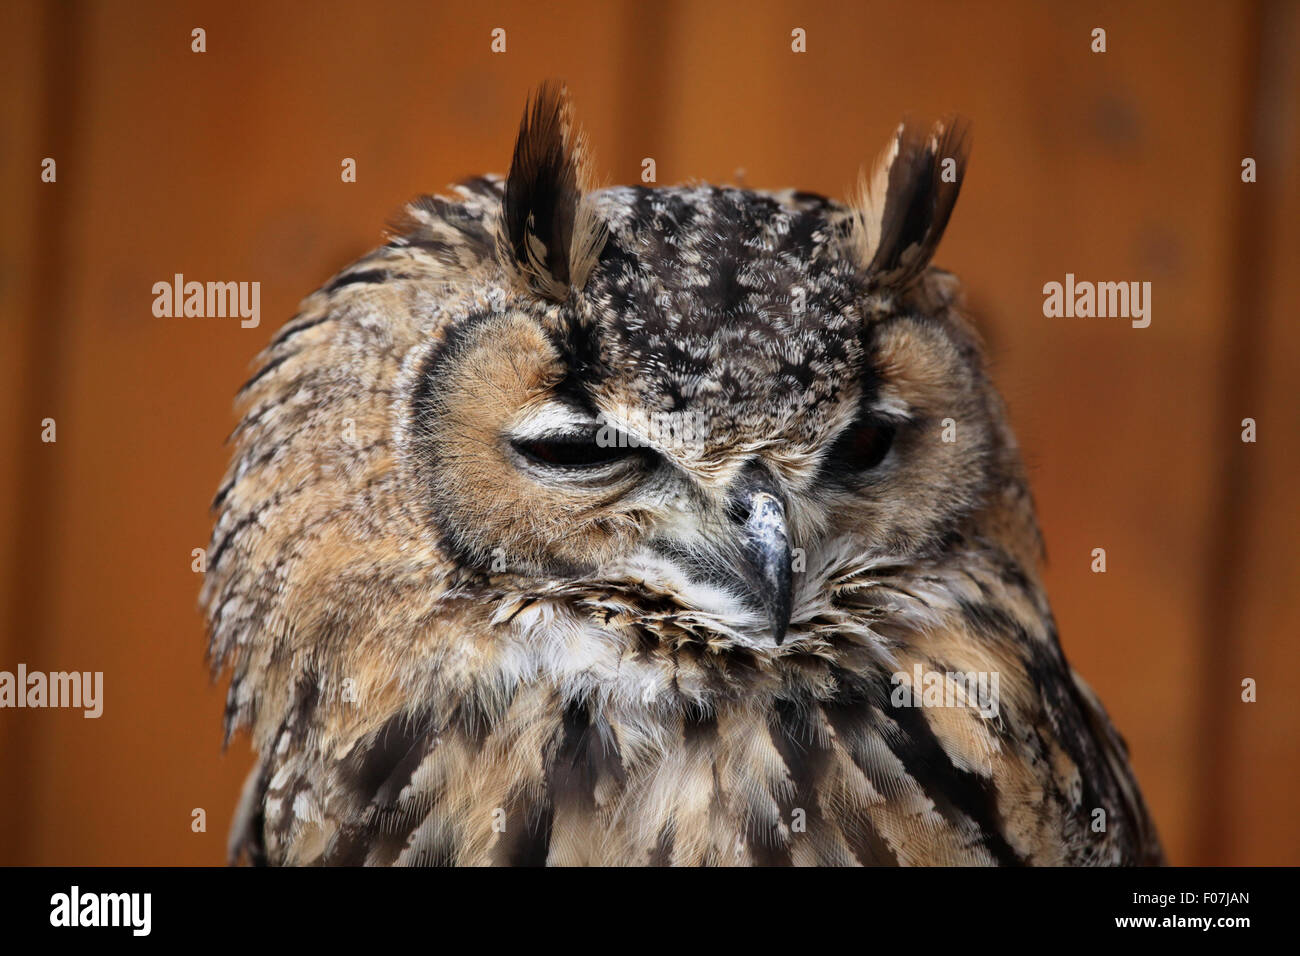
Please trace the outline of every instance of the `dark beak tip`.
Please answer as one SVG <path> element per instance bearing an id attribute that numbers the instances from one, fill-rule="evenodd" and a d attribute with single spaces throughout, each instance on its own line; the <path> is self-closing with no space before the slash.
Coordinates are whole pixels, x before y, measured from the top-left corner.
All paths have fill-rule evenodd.
<path id="1" fill-rule="evenodd" d="M 789 578 L 786 577 L 783 588 L 769 593 L 769 598 L 765 603 L 771 632 L 777 646 L 781 646 L 788 635 L 791 612 L 791 600 Z"/>
<path id="2" fill-rule="evenodd" d="M 780 647 L 787 635 L 792 612 L 792 595 L 793 585 L 788 544 L 782 539 L 779 548 L 768 551 L 758 570 L 760 589 L 759 593 L 775 643 Z"/>

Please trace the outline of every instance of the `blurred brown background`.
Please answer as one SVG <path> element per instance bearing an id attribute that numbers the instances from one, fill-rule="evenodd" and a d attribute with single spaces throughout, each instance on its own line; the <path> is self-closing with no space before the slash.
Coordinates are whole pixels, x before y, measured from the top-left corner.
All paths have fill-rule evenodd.
<path id="1" fill-rule="evenodd" d="M 505 170 L 526 93 L 544 77 L 567 79 L 609 182 L 637 182 L 643 157 L 655 157 L 660 184 L 696 178 L 815 190 L 841 195 L 901 119 L 961 111 L 975 123 L 974 160 L 938 262 L 963 276 L 1026 453 L 1049 546 L 1048 579 L 1067 655 L 1098 690 L 1127 741 L 1173 863 L 1300 863 L 1300 817 L 1294 812 L 1300 704 L 1296 691 L 1298 406 L 1300 262 L 1300 16 L 1294 3 L 682 3 L 390 2 L 382 3 L 4 3 L 0 242 L 0 456 L 0 669 L 104 671 L 105 714 L 93 721 L 74 711 L 0 710 L 0 863 L 217 863 L 250 752 L 242 739 L 220 753 L 223 688 L 208 681 L 191 549 L 207 545 L 210 501 L 226 462 L 232 398 L 253 357 L 306 294 L 371 245 L 403 201 L 469 174 Z M 1082 279 L 1152 281 L 1152 326 L 1136 331 L 1123 319 L 1044 318 L 1042 285 L 1070 272 Z M 262 326 L 243 330 L 236 319 L 154 318 L 152 285 L 177 273 L 199 280 L 261 281 Z M 1258 680 L 1258 703 L 1240 702 L 1242 677 Z M 1094 547 L 1107 549 L 1108 574 L 1089 572 Z M 1258 420 L 1258 443 L 1239 441 L 1244 416 Z M 357 159 L 358 183 L 340 182 L 342 158 Z M 57 184 L 40 182 L 40 161 L 57 159 Z M 1240 181 L 1245 156 L 1258 160 L 1258 183 Z M 207 53 L 190 52 L 192 28 L 207 30 Z M 1107 53 L 1090 52 L 1092 28 L 1107 30 Z M 57 419 L 57 443 L 40 442 L 44 417 Z M 191 810 L 207 809 L 207 832 L 191 832 Z M 807 53 L 791 52 L 793 28 L 807 30 Z M 506 29 L 507 52 L 490 52 L 495 27 Z"/>

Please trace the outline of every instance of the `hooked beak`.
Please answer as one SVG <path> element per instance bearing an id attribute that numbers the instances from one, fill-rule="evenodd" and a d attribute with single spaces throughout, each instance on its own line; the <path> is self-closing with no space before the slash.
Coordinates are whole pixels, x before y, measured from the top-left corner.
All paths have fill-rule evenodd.
<path id="1" fill-rule="evenodd" d="M 784 500 L 775 484 L 765 471 L 755 469 L 748 478 L 743 489 L 733 498 L 735 511 L 744 517 L 742 551 L 744 566 L 741 570 L 742 575 L 763 604 L 776 645 L 781 645 L 787 632 L 792 611 L 791 602 L 792 581 L 791 554 Z"/>

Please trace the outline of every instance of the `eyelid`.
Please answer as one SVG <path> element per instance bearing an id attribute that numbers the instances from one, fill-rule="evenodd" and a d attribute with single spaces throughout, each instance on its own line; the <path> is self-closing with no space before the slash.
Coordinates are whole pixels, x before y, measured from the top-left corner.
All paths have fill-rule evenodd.
<path id="1" fill-rule="evenodd" d="M 518 422 L 507 431 L 511 440 L 532 441 L 581 437 L 600 428 L 599 424 L 589 413 L 570 405 L 551 401 Z"/>
<path id="2" fill-rule="evenodd" d="M 898 426 L 910 423 L 915 420 L 913 408 L 901 398 L 896 396 L 878 395 L 875 403 L 870 407 L 863 409 L 859 414 L 859 421 L 864 418 L 890 425 Z"/>
<path id="3" fill-rule="evenodd" d="M 916 419 L 910 414 L 906 414 L 894 409 L 887 410 L 879 408 L 868 408 L 860 411 L 856 417 L 852 419 L 838 432 L 832 437 L 832 442 L 837 441 L 854 430 L 866 426 L 885 428 L 900 429 L 915 423 Z"/>

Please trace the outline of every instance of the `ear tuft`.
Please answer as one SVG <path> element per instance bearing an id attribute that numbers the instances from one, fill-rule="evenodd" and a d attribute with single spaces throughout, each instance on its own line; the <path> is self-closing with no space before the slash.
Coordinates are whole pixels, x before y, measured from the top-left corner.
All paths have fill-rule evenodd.
<path id="1" fill-rule="evenodd" d="M 598 256 L 606 232 L 586 195 L 591 185 L 585 137 L 575 126 L 567 90 L 559 83 L 543 83 L 525 109 L 504 192 L 501 243 L 504 259 L 514 265 L 522 282 L 532 291 L 555 301 L 563 301 L 571 288 L 581 288 Z"/>
<path id="2" fill-rule="evenodd" d="M 903 291 L 925 270 L 938 245 L 960 192 L 969 154 L 969 124 L 958 116 L 937 123 L 929 133 L 901 124 L 892 142 L 879 158 L 869 178 L 864 173 L 851 203 L 853 218 L 852 239 L 853 253 L 875 289 Z"/>

